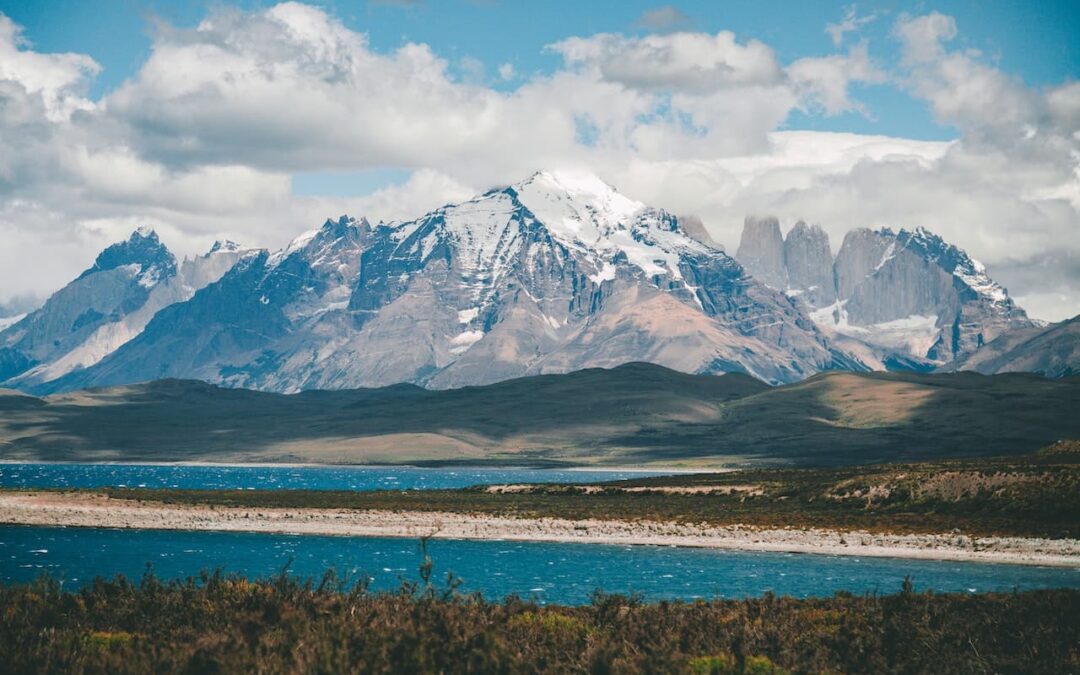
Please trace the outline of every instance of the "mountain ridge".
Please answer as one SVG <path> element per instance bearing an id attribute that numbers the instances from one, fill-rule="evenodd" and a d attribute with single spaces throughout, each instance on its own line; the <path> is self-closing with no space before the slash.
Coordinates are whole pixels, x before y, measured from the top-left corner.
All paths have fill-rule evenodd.
<path id="1" fill-rule="evenodd" d="M 856 228 L 847 233 L 835 257 L 824 229 L 799 221 L 782 237 L 778 219 L 747 217 L 737 259 L 743 260 L 751 273 L 798 300 L 818 326 L 842 343 L 854 340 L 870 347 L 869 352 L 852 345 L 852 350 L 877 369 L 890 369 L 890 362 L 909 368 L 930 370 L 967 357 L 1002 334 L 1035 325 L 977 260 L 927 229 Z"/>
<path id="2" fill-rule="evenodd" d="M 857 229 L 849 232 L 835 258 L 823 228 L 800 221 L 783 237 L 777 218 L 749 218 L 736 258 L 711 241 L 699 219 L 681 219 L 625 196 L 593 174 L 541 171 L 518 183 L 494 188 L 463 202 L 445 205 L 414 220 L 376 223 L 343 215 L 299 236 L 279 251 L 249 250 L 221 241 L 203 256 L 179 264 L 150 230 L 105 250 L 93 266 L 35 312 L 0 333 L 0 384 L 40 394 L 161 378 L 195 378 L 228 386 L 276 391 L 368 387 L 407 382 L 438 389 L 645 360 L 689 373 L 744 372 L 770 384 L 792 383 L 824 370 L 934 370 L 968 356 L 999 335 L 1033 324 L 977 261 L 926 230 Z M 114 276 L 128 295 L 82 318 L 76 301 L 60 302 L 80 288 L 99 299 L 118 293 L 102 290 Z M 50 324 L 56 349 L 28 346 L 25 327 L 35 322 Z"/>
<path id="3" fill-rule="evenodd" d="M 248 254 L 217 282 L 155 316 L 140 335 L 94 365 L 33 389 L 42 392 L 165 377 L 193 377 L 235 386 L 290 392 L 306 388 L 343 388 L 412 382 L 435 388 L 488 383 L 512 377 L 646 360 L 693 372 L 744 371 L 771 383 L 790 381 L 838 364 L 858 368 L 857 361 L 831 348 L 828 340 L 788 298 L 749 279 L 735 259 L 683 232 L 675 216 L 627 198 L 594 176 L 540 171 L 519 184 L 493 189 L 461 204 L 449 204 L 412 221 L 372 224 L 343 217 L 300 237 L 281 252 Z"/>

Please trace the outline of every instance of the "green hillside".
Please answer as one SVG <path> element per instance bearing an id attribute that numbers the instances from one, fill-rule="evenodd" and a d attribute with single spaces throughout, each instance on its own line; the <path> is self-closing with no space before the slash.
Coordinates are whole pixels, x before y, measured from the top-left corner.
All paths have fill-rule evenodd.
<path id="1" fill-rule="evenodd" d="M 1080 378 L 1048 379 L 1031 375 L 825 373 L 793 385 L 772 388 L 744 375 L 689 375 L 648 364 L 630 364 L 616 368 L 523 378 L 480 387 L 433 391 L 404 384 L 380 389 L 306 392 L 286 395 L 216 387 L 197 381 L 168 380 L 37 398 L 10 391 L 0 392 L 0 457 L 6 460 L 129 461 L 239 461 L 373 463 L 461 462 L 624 464 L 707 466 L 754 464 L 838 464 L 1028 453 L 1061 438 L 1080 438 L 1080 420 L 1073 412 L 1080 395 Z"/>

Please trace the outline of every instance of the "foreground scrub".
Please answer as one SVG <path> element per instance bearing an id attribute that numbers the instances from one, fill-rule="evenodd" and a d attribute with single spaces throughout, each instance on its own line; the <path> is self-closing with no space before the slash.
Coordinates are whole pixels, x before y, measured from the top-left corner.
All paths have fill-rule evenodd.
<path id="1" fill-rule="evenodd" d="M 899 595 L 840 595 L 825 599 L 794 599 L 770 595 L 757 599 L 644 604 L 621 596 L 595 595 L 588 606 L 546 607 L 512 598 L 496 604 L 417 582 L 393 594 L 370 594 L 357 584 L 349 591 L 332 576 L 304 584 L 283 576 L 263 582 L 208 574 L 194 581 L 163 583 L 151 575 L 134 584 L 125 580 L 99 581 L 74 593 L 47 579 L 25 586 L 0 587 L 0 661 L 12 672 L 441 672 L 812 672 L 997 672 L 1058 673 L 1076 671 L 1080 628 L 1080 592 L 1068 590 L 969 595 L 917 593 L 905 582 Z"/>

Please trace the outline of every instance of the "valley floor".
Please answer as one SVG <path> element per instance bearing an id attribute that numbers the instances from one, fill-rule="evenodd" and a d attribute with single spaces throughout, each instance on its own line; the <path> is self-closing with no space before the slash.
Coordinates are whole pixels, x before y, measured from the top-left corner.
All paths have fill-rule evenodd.
<path id="1" fill-rule="evenodd" d="M 261 507 L 119 499 L 98 492 L 0 492 L 0 524 L 180 530 L 244 531 L 320 535 L 537 541 L 696 547 L 818 554 L 992 562 L 1072 567 L 1080 567 L 1080 540 L 1073 538 L 1047 538 L 1004 536 L 971 536 L 955 533 L 919 534 L 818 528 L 770 527 L 641 519 L 530 517 L 442 511 Z"/>

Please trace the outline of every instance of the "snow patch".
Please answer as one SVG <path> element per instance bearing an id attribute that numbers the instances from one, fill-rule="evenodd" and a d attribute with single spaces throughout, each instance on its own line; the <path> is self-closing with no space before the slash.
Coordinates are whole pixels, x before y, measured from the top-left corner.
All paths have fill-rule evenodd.
<path id="1" fill-rule="evenodd" d="M 976 259 L 969 259 L 970 265 L 959 264 L 952 273 L 979 295 L 995 303 L 1004 303 L 1008 298 L 1007 293 L 1004 288 L 995 282 L 989 277 L 983 264 Z"/>
<path id="2" fill-rule="evenodd" d="M 478 307 L 472 307 L 458 312 L 457 315 L 458 322 L 461 324 L 467 324 L 476 319 L 480 311 Z"/>
<path id="3" fill-rule="evenodd" d="M 888 247 L 883 254 L 882 258 L 871 273 L 872 275 L 882 269 L 886 264 L 896 256 L 896 242 L 894 240 L 890 242 Z"/>
<path id="4" fill-rule="evenodd" d="M 598 285 L 602 284 L 605 281 L 611 281 L 615 279 L 617 270 L 615 266 L 609 262 L 604 261 L 599 271 L 595 274 L 589 275 L 589 279 Z"/>
<path id="5" fill-rule="evenodd" d="M 7 317 L 0 317 L 0 332 L 17 323 L 27 316 L 26 312 L 21 314 Z"/>
<path id="6" fill-rule="evenodd" d="M 302 233 L 291 241 L 286 248 L 275 252 L 271 254 L 267 262 L 267 267 L 275 267 L 295 252 L 309 245 L 319 233 L 321 228 L 317 228 Z"/>
<path id="7" fill-rule="evenodd" d="M 474 330 L 472 331 L 465 331 L 452 338 L 450 344 L 451 344 L 450 353 L 457 355 L 462 354 L 470 348 L 484 337 L 484 331 Z"/>
<path id="8" fill-rule="evenodd" d="M 915 314 L 895 320 L 862 326 L 850 324 L 844 306 L 847 301 L 838 301 L 832 305 L 811 312 L 810 317 L 818 325 L 843 335 L 864 340 L 883 347 L 904 351 L 920 358 L 925 357 L 940 335 L 940 330 L 937 325 L 940 319 L 935 315 L 923 315 Z"/>

